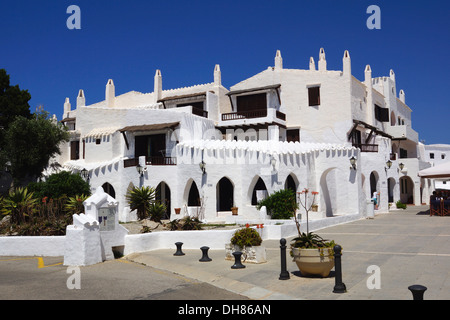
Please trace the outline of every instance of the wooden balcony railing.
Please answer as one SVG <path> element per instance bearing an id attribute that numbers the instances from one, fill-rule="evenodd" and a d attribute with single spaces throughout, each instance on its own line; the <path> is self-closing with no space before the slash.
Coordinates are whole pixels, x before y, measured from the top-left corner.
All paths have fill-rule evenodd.
<path id="1" fill-rule="evenodd" d="M 222 121 L 232 120 L 243 119 L 257 118 L 266 117 L 267 115 L 267 109 L 259 109 L 261 110 L 242 111 L 230 113 L 226 113 L 222 114 Z"/>
<path id="2" fill-rule="evenodd" d="M 208 112 L 204 110 L 194 107 L 192 107 L 192 112 L 195 116 L 196 115 L 203 117 L 208 118 Z"/>
<path id="3" fill-rule="evenodd" d="M 378 145 L 376 144 L 353 144 L 353 147 L 358 148 L 362 151 L 360 152 L 378 152 Z"/>
<path id="4" fill-rule="evenodd" d="M 176 165 L 176 158 L 174 157 L 147 157 L 146 160 L 146 164 L 148 165 L 159 166 L 163 166 Z M 140 163 L 138 158 L 134 158 L 132 159 L 125 159 L 124 162 L 124 168 L 136 166 Z"/>

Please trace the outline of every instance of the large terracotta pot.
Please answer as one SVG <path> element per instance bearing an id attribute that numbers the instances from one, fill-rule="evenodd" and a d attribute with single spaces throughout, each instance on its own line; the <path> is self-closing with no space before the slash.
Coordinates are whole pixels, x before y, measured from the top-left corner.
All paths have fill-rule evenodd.
<path id="1" fill-rule="evenodd" d="M 302 274 L 306 276 L 313 275 L 319 275 L 323 277 L 327 277 L 334 266 L 334 254 L 332 248 L 316 249 L 308 249 L 292 248 L 292 253 L 295 261 L 298 267 Z"/>

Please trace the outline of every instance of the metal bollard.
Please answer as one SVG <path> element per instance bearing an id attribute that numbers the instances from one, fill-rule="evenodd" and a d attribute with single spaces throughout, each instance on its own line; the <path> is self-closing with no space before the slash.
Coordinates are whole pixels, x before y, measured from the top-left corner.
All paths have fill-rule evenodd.
<path id="1" fill-rule="evenodd" d="M 233 266 L 230 267 L 233 269 L 238 269 L 245 268 L 245 265 L 242 264 L 241 261 L 242 252 L 238 251 L 232 253 L 235 258 L 235 262 Z"/>
<path id="2" fill-rule="evenodd" d="M 202 252 L 202 256 L 201 259 L 198 260 L 201 262 L 207 262 L 212 261 L 212 259 L 208 257 L 208 253 L 209 247 L 205 246 L 204 246 L 200 248 Z"/>
<path id="3" fill-rule="evenodd" d="M 290 276 L 286 266 L 286 239 L 282 238 L 280 241 L 280 247 L 281 267 L 281 272 L 279 278 L 279 280 L 285 280 L 290 279 Z"/>
<path id="4" fill-rule="evenodd" d="M 423 300 L 424 292 L 428 289 L 424 286 L 420 285 L 412 285 L 407 288 L 412 292 L 413 298 L 413 300 Z"/>
<path id="5" fill-rule="evenodd" d="M 335 269 L 335 285 L 333 291 L 335 293 L 345 293 L 346 291 L 346 287 L 344 283 L 342 282 L 342 278 L 341 257 L 341 248 L 339 245 L 335 245 L 333 249 L 334 249 Z"/>
<path id="6" fill-rule="evenodd" d="M 185 255 L 182 251 L 181 246 L 182 248 L 183 243 L 181 242 L 176 242 L 175 244 L 177 248 L 177 250 L 174 254 L 174 256 L 181 256 Z"/>

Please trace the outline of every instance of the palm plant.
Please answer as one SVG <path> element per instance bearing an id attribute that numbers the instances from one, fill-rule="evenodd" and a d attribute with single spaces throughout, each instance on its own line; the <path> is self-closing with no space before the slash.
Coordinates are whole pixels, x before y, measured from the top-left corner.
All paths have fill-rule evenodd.
<path id="1" fill-rule="evenodd" d="M 138 220 L 142 220 L 147 218 L 150 214 L 151 205 L 154 203 L 155 199 L 156 189 L 151 187 L 147 187 L 143 186 L 144 187 L 134 187 L 129 190 L 126 196 L 126 198 L 131 210 L 137 210 L 137 216 Z"/>
<path id="2" fill-rule="evenodd" d="M 65 211 L 66 211 L 71 214 L 75 214 L 84 213 L 84 206 L 83 202 L 90 196 L 83 194 L 82 195 L 78 195 L 73 197 L 69 197 L 67 201 L 64 206 Z"/>
<path id="3" fill-rule="evenodd" d="M 34 198 L 32 192 L 30 192 L 25 188 L 18 187 L 14 189 L 10 190 L 9 194 L 3 201 L 1 212 L 4 215 L 11 215 L 11 223 L 18 223 L 25 222 L 32 215 L 35 210 L 37 203 L 38 199 Z"/>

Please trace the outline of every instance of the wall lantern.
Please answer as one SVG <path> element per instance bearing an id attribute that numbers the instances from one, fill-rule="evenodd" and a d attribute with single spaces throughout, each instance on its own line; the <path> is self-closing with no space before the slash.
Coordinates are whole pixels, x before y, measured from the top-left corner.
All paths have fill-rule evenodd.
<path id="1" fill-rule="evenodd" d="M 387 172 L 387 170 L 391 168 L 392 164 L 392 162 L 393 161 L 389 160 L 386 162 L 386 166 L 388 167 L 385 167 L 385 171 Z"/>
<path id="2" fill-rule="evenodd" d="M 89 174 L 88 170 L 87 170 L 84 168 L 83 168 L 80 173 L 80 175 L 84 180 L 88 181 L 89 179 Z"/>
<path id="3" fill-rule="evenodd" d="M 356 170 L 356 163 L 357 159 L 353 156 L 349 159 L 351 166 L 350 168 Z"/>
<path id="4" fill-rule="evenodd" d="M 206 172 L 206 163 L 202 160 L 200 164 L 199 165 L 200 168 L 203 174 L 207 173 Z"/>
<path id="5" fill-rule="evenodd" d="M 277 161 L 275 157 L 273 156 L 271 159 L 271 164 L 274 171 L 275 171 Z"/>
<path id="6" fill-rule="evenodd" d="M 401 163 L 399 165 L 400 170 L 402 171 L 404 167 L 404 165 L 405 164 Z"/>
<path id="7" fill-rule="evenodd" d="M 147 170 L 139 164 L 137 164 L 136 169 L 139 174 L 140 178 L 141 177 L 143 176 L 145 171 Z"/>

